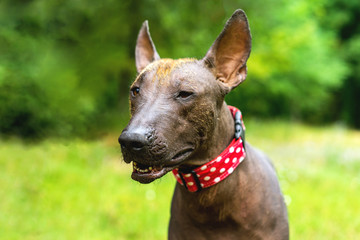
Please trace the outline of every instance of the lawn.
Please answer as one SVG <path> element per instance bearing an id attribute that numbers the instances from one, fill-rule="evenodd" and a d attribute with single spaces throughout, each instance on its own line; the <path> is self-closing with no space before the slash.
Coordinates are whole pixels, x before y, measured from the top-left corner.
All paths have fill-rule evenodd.
<path id="1" fill-rule="evenodd" d="M 168 221 L 170 214 L 170 203 L 175 181 L 170 174 L 150 185 L 142 185 L 130 179 L 131 168 L 121 161 L 121 155 L 117 142 L 117 137 L 120 131 L 116 130 L 113 134 L 109 134 L 97 140 L 88 141 L 79 139 L 67 140 L 50 139 L 36 143 L 29 143 L 14 139 L 0 141 L 0 239 L 166 239 Z M 264 151 L 272 158 L 277 170 L 289 211 L 291 239 L 360 239 L 360 132 L 347 129 L 341 126 L 312 127 L 303 125 L 280 122 L 266 122 L 250 120 L 247 123 L 247 140 Z"/>

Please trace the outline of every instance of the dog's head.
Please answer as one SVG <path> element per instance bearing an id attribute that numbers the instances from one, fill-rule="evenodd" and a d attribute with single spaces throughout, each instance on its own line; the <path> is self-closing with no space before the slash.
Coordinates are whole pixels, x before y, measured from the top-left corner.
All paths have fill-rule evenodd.
<path id="1" fill-rule="evenodd" d="M 220 113 L 223 106 L 224 98 L 227 93 L 245 80 L 247 72 L 246 62 L 249 56 L 251 47 L 251 37 L 246 15 L 242 10 L 237 10 L 227 22 L 223 30 L 211 47 L 204 58 L 200 60 L 192 59 L 160 59 L 149 33 L 148 23 L 144 22 L 138 36 L 136 47 L 136 64 L 138 75 L 130 89 L 130 99 L 131 119 L 119 138 L 125 163 L 133 162 L 133 169 L 132 178 L 142 183 L 149 183 L 162 176 L 173 169 L 185 163 L 189 163 L 194 156 L 206 152 L 208 139 L 212 138 L 220 118 Z"/>

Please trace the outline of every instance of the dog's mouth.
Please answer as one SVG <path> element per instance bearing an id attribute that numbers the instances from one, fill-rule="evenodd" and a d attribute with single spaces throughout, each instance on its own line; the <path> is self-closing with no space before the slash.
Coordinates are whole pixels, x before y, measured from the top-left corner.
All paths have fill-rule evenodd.
<path id="1" fill-rule="evenodd" d="M 133 171 L 131 177 L 135 180 L 141 183 L 149 183 L 160 177 L 164 176 L 167 172 L 171 171 L 172 169 L 168 167 L 158 166 L 150 166 L 135 162 L 133 162 Z"/>
<path id="2" fill-rule="evenodd" d="M 186 158 L 190 156 L 193 151 L 193 149 L 187 149 L 179 152 L 172 157 L 170 161 L 166 162 L 166 164 L 162 165 L 148 165 L 134 161 L 133 162 L 133 171 L 131 177 L 135 180 L 141 183 L 150 183 L 155 180 L 159 178 L 160 178 L 180 165 Z"/>

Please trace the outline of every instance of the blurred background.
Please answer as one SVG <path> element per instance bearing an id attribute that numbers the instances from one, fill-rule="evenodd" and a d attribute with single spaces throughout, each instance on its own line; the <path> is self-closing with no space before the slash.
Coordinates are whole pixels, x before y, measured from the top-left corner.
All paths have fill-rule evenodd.
<path id="1" fill-rule="evenodd" d="M 248 64 L 248 76 L 246 81 L 227 96 L 227 102 L 240 108 L 244 116 L 249 141 L 269 154 L 276 166 L 288 206 L 292 239 L 360 239 L 360 209 L 358 204 L 360 179 L 360 2 L 356 0 L 276 0 L 166 1 L 144 0 L 123 1 L 111 0 L 96 1 L 88 0 L 0 0 L 0 239 L 154 239 L 165 239 L 172 191 L 175 181 L 170 175 L 150 185 L 141 185 L 130 180 L 130 168 L 121 162 L 121 154 L 116 139 L 128 120 L 128 96 L 129 86 L 136 76 L 134 53 L 136 37 L 143 21 L 148 19 L 152 38 L 161 57 L 174 58 L 191 57 L 202 58 L 234 11 L 239 8 L 244 9 L 248 16 L 253 39 L 252 51 Z"/>

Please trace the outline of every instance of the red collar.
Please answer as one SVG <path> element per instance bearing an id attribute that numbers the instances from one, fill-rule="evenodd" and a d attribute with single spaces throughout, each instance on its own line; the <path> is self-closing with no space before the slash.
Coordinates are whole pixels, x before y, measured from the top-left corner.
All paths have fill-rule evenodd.
<path id="1" fill-rule="evenodd" d="M 186 172 L 177 168 L 172 171 L 176 179 L 180 184 L 185 186 L 189 192 L 197 192 L 204 188 L 210 187 L 223 180 L 232 173 L 239 164 L 243 161 L 246 156 L 244 145 L 244 132 L 245 128 L 240 110 L 232 106 L 228 106 L 235 120 L 235 137 L 227 148 L 217 157 L 211 161 L 201 166 Z"/>

